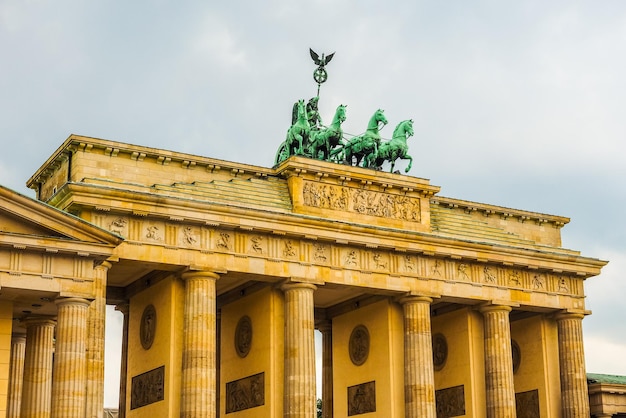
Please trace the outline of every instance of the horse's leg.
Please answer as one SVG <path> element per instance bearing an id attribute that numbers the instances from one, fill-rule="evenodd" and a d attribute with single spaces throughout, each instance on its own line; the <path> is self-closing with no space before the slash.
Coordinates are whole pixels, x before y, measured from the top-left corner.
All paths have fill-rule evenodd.
<path id="1" fill-rule="evenodd" d="M 404 159 L 408 159 L 409 160 L 409 164 L 405 170 L 405 172 L 407 172 L 408 173 L 412 166 L 413 159 L 412 158 L 410 155 L 406 155 L 402 158 Z"/>

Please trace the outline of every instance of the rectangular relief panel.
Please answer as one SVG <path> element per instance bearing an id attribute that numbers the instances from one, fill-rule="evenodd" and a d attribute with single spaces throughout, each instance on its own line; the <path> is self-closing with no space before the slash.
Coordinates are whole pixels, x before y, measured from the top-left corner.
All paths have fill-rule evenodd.
<path id="1" fill-rule="evenodd" d="M 164 400 L 164 391 L 165 381 L 164 376 L 165 365 L 133 377 L 131 385 L 131 410 L 138 408 L 160 401 Z"/>
<path id="2" fill-rule="evenodd" d="M 517 418 L 540 418 L 539 398 L 539 394 L 537 389 L 528 391 L 515 394 Z"/>
<path id="3" fill-rule="evenodd" d="M 435 393 L 436 402 L 437 418 L 445 418 L 461 416 L 465 415 L 464 385 L 460 385 L 454 387 L 437 390 Z"/>
<path id="4" fill-rule="evenodd" d="M 265 374 L 262 372 L 257 374 L 233 381 L 226 383 L 226 414 L 256 407 L 261 406 L 265 404 Z"/>
<path id="5" fill-rule="evenodd" d="M 351 386 L 347 388 L 348 404 L 348 416 L 358 415 L 372 412 L 376 412 L 376 394 L 375 381 L 369 382 L 357 385 Z"/>

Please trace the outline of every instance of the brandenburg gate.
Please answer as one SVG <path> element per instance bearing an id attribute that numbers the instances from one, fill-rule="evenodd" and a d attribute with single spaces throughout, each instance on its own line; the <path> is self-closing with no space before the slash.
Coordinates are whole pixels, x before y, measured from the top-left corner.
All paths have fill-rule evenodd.
<path id="1" fill-rule="evenodd" d="M 1 314 L 21 320 L 13 329 L 26 329 L 26 336 L 15 336 L 12 351 L 11 375 L 23 371 L 23 385 L 8 381 L 7 409 L 21 400 L 22 417 L 50 416 L 57 417 L 101 417 L 104 312 L 105 304 L 115 304 L 124 315 L 120 417 L 263 417 L 312 418 L 316 416 L 316 361 L 322 362 L 322 408 L 324 417 L 568 417 L 589 417 L 582 330 L 585 307 L 584 279 L 598 275 L 605 262 L 562 247 L 560 232 L 569 218 L 444 197 L 429 180 L 296 156 L 267 168 L 72 134 L 27 182 L 42 203 L 21 196 L 10 205 L 28 207 L 11 226 L 13 233 L 50 236 L 56 230 L 58 251 L 20 241 L 0 247 Z M 25 313 L 6 294 L 20 294 L 28 295 L 50 308 L 47 316 Z M 322 334 L 322 353 L 316 358 L 314 330 Z M 41 224 L 47 233 L 19 226 Z"/>

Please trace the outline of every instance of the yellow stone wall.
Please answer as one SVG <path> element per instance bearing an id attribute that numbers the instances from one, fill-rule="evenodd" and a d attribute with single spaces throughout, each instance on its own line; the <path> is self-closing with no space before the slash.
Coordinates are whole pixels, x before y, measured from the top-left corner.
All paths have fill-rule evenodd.
<path id="1" fill-rule="evenodd" d="M 558 335 L 556 323 L 541 316 L 536 316 L 511 323 L 511 337 L 520 345 L 521 359 L 519 368 L 514 375 L 515 392 L 520 393 L 537 389 L 539 397 L 540 416 L 560 416 L 561 405 L 560 400 L 560 389 L 558 347 Z"/>
<path id="2" fill-rule="evenodd" d="M 12 302 L 6 301 L 0 301 L 0 416 L 5 417 L 7 406 L 8 385 L 10 362 L 12 327 L 12 310 L 13 306 Z"/>
<path id="3" fill-rule="evenodd" d="M 268 287 L 264 289 L 230 303 L 221 308 L 221 335 L 220 404 L 220 416 L 225 416 L 227 398 L 226 393 L 226 383 L 264 372 L 265 392 L 265 401 L 264 405 L 227 414 L 235 418 L 279 417 L 283 414 L 284 349 L 284 299 L 282 293 L 275 289 Z M 235 347 L 235 331 L 238 321 L 245 315 L 250 317 L 252 325 L 252 341 L 250 351 L 246 357 L 242 358 L 237 354 Z"/>
<path id="4" fill-rule="evenodd" d="M 180 407 L 180 383 L 182 363 L 182 347 L 184 283 L 171 277 L 161 281 L 131 298 L 130 300 L 128 350 L 127 393 L 127 418 L 153 418 L 163 416 L 178 416 Z M 165 387 L 164 400 L 131 410 L 132 382 L 132 377 L 165 365 Z M 156 329 L 153 343 L 148 351 L 142 347 L 139 335 L 141 318 L 145 308 L 151 303 L 156 309 Z"/>
<path id="5" fill-rule="evenodd" d="M 333 318 L 332 322 L 333 344 L 333 374 L 334 378 L 333 389 L 334 417 L 348 417 L 347 393 L 348 387 L 372 381 L 376 381 L 376 412 L 364 414 L 368 417 L 391 418 L 405 416 L 403 396 L 396 396 L 404 393 L 404 343 L 402 310 L 400 306 L 388 300 L 384 300 Z M 367 327 L 370 337 L 370 349 L 368 357 L 364 364 L 357 366 L 352 363 L 348 349 L 350 336 L 355 326 L 362 324 Z"/>
<path id="6" fill-rule="evenodd" d="M 437 390 L 464 385 L 465 403 L 465 417 L 486 417 L 485 402 L 484 356 L 484 335 L 482 318 L 480 314 L 470 308 L 465 308 L 432 318 L 432 334 L 440 333 L 444 335 L 447 341 L 448 349 L 448 356 L 444 367 L 440 370 L 435 372 L 435 389 Z"/>

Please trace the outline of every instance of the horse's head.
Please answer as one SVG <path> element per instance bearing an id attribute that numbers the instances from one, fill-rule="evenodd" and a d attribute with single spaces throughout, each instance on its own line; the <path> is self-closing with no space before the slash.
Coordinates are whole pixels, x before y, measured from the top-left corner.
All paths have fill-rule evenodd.
<path id="1" fill-rule="evenodd" d="M 411 120 L 406 120 L 399 123 L 394 131 L 392 137 L 393 139 L 397 138 L 406 139 L 409 137 L 414 135 L 413 122 L 412 118 Z"/>
<path id="2" fill-rule="evenodd" d="M 385 126 L 388 122 L 384 114 L 384 110 L 380 109 L 379 109 L 375 112 L 374 117 L 377 123 L 383 123 Z"/>
<path id="3" fill-rule="evenodd" d="M 346 105 L 340 104 L 337 108 L 336 113 L 336 117 L 339 122 L 344 122 L 346 119 Z"/>
<path id="4" fill-rule="evenodd" d="M 306 107 L 305 102 L 302 98 L 300 101 L 299 99 L 297 104 L 298 110 L 298 118 L 302 118 L 300 117 L 306 118 Z"/>

